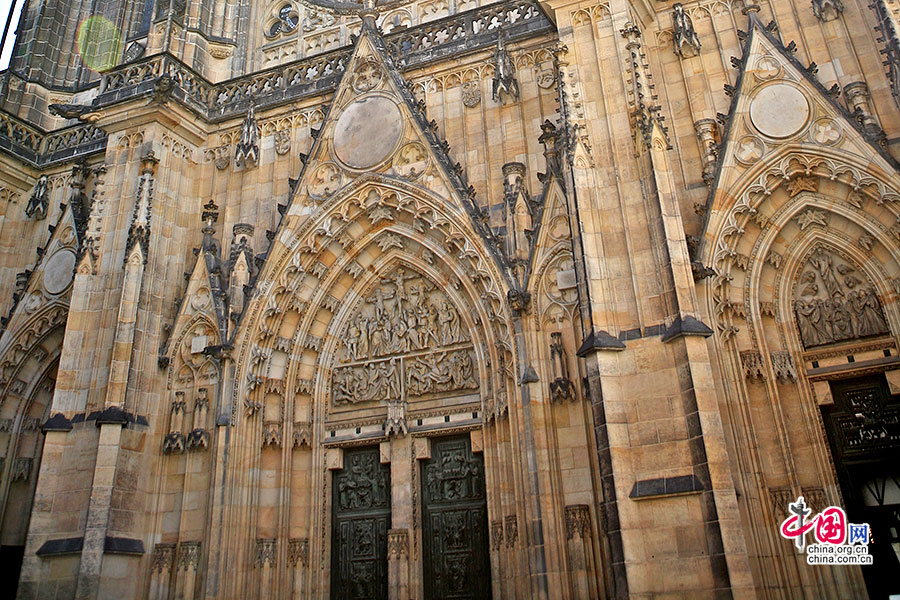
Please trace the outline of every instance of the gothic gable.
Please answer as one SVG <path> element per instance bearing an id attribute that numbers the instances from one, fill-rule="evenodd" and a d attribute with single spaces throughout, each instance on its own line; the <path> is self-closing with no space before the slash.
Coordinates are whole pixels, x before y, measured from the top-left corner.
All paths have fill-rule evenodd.
<path id="1" fill-rule="evenodd" d="M 79 234 L 71 210 L 66 209 L 60 216 L 56 224 L 50 226 L 51 236 L 46 245 L 37 249 L 37 263 L 34 268 L 18 274 L 13 306 L 4 323 L 3 335 L 0 339 L 0 349 L 7 349 L 24 327 L 26 329 L 36 316 L 58 306 L 62 311 L 62 323 L 68 308 L 79 249 Z"/>
<path id="2" fill-rule="evenodd" d="M 449 145 L 439 137 L 436 123 L 427 119 L 423 103 L 416 100 L 395 65 L 379 33 L 369 26 L 364 26 L 331 105 L 321 126 L 314 134 L 315 140 L 308 157 L 304 157 L 304 169 L 294 188 L 293 198 L 286 219 L 293 228 L 340 190 L 362 177 L 373 177 L 401 181 L 424 187 L 453 205 L 481 236 L 499 264 L 505 265 L 499 241 L 486 223 L 487 217 L 475 203 L 473 187 L 468 185 L 461 166 L 449 157 Z"/>
<path id="3" fill-rule="evenodd" d="M 219 291 L 221 287 L 218 276 L 214 276 L 211 272 L 210 266 L 217 270 L 218 259 L 211 249 L 202 249 L 199 253 L 179 308 L 166 348 L 162 352 L 163 359 L 170 364 L 170 377 L 178 377 L 176 370 L 183 364 L 192 364 L 202 362 L 203 352 L 207 347 L 217 345 L 224 336 L 226 326 L 224 316 L 225 311 Z"/>
<path id="4" fill-rule="evenodd" d="M 725 130 L 718 148 L 717 168 L 707 204 L 707 232 L 713 231 L 717 215 L 736 201 L 747 212 L 753 212 L 752 200 L 738 192 L 755 181 L 755 188 L 764 193 L 788 179 L 799 169 L 809 171 L 820 165 L 831 170 L 833 176 L 844 176 L 847 170 L 840 163 L 879 173 L 881 179 L 900 184 L 897 170 L 900 166 L 882 146 L 883 133 L 871 117 L 861 107 L 854 115 L 838 102 L 839 89 L 826 90 L 815 77 L 816 66 L 804 67 L 794 58 L 792 47 L 784 47 L 754 14 L 739 66 L 740 72 L 736 85 L 725 90 L 733 96 L 730 112 L 724 119 Z M 849 88 L 843 91 L 851 108 L 857 107 Z M 775 166 L 777 180 L 765 173 Z M 895 198 L 882 187 L 881 192 Z"/>

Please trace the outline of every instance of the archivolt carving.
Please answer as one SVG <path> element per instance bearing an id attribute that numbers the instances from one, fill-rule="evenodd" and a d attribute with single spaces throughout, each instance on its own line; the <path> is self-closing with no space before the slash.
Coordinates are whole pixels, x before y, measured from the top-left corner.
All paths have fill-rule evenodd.
<path id="1" fill-rule="evenodd" d="M 335 405 L 400 396 L 401 387 L 406 395 L 478 389 L 478 379 L 490 378 L 484 364 L 497 349 L 496 341 L 511 337 L 505 297 L 504 276 L 476 233 L 465 228 L 469 217 L 453 204 L 422 189 L 397 181 L 386 182 L 375 176 L 361 176 L 311 209 L 312 215 L 280 233 L 247 312 L 248 334 L 240 345 L 236 363 L 246 369 L 234 389 L 233 407 L 237 405 L 243 386 L 266 379 L 274 361 L 268 357 L 278 339 L 290 339 L 285 379 L 308 379 L 313 397 L 333 396 Z M 474 349 L 470 326 L 480 324 L 478 334 L 487 355 Z M 321 368 L 340 359 L 333 371 Z M 506 385 L 497 382 L 486 389 L 498 389 Z M 359 305 L 344 300 L 358 298 Z"/>
<path id="2" fill-rule="evenodd" d="M 8 333 L 10 340 L 0 354 L 0 389 L 5 390 L 23 365 L 26 358 L 34 352 L 40 352 L 39 343 L 47 337 L 57 328 L 64 325 L 68 314 L 68 306 L 60 303 L 53 303 L 41 311 L 20 327 L 17 333 Z"/>
<path id="3" fill-rule="evenodd" d="M 721 192 L 717 194 L 717 198 L 736 198 L 730 206 L 714 209 L 713 221 L 708 225 L 715 241 L 707 241 L 703 250 L 703 262 L 712 266 L 717 274 L 711 278 L 713 307 L 718 330 L 728 339 L 737 331 L 732 321 L 734 301 L 729 290 L 735 276 L 732 269 L 739 257 L 737 250 L 747 230 L 753 232 L 755 243 L 751 256 L 761 256 L 767 253 L 773 264 L 781 263 L 780 254 L 760 245 L 764 239 L 772 242 L 773 222 L 786 214 L 797 216 L 797 226 L 804 230 L 812 226 L 828 227 L 829 211 L 859 210 L 864 198 L 870 198 L 878 204 L 893 203 L 900 198 L 900 194 L 888 181 L 888 177 L 878 172 L 865 171 L 855 166 L 831 157 L 829 149 L 819 149 L 811 153 L 789 152 L 775 165 L 745 177 L 734 186 L 742 191 L 734 196 Z M 786 186 L 779 194 L 778 189 L 792 180 L 813 180 L 822 181 L 815 189 L 828 185 L 830 190 L 836 190 L 835 183 L 840 182 L 850 189 L 855 202 L 848 201 L 845 208 L 828 202 L 827 206 L 820 202 L 818 196 L 808 191 L 794 195 Z M 764 212 L 765 203 L 773 203 L 774 211 Z M 860 216 L 860 220 L 872 220 L 871 216 Z M 886 215 L 896 212 L 892 207 Z M 797 208 L 810 205 L 810 209 Z"/>

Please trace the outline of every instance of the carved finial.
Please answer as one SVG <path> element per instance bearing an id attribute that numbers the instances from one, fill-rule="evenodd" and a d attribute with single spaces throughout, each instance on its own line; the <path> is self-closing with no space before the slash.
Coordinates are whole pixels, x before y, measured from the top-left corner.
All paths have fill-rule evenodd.
<path id="1" fill-rule="evenodd" d="M 661 108 L 656 102 L 657 98 L 650 83 L 649 67 L 642 51 L 641 32 L 634 23 L 628 22 L 619 33 L 626 39 L 626 48 L 630 54 L 625 66 L 630 77 L 631 88 L 630 92 L 632 109 L 631 115 L 636 131 L 636 152 L 642 152 L 642 147 L 648 149 L 653 147 L 654 139 L 661 141 L 663 148 L 670 148 L 666 128 L 662 126 L 662 118 L 659 112 Z"/>

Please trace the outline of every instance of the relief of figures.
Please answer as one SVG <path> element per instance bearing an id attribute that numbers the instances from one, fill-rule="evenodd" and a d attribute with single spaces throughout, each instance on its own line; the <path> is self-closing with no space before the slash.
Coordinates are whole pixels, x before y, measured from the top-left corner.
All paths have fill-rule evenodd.
<path id="1" fill-rule="evenodd" d="M 818 247 L 810 257 L 800 276 L 794 308 L 804 347 L 809 347 L 888 333 L 889 329 L 879 300 L 874 290 L 865 280 L 864 276 L 842 259 Z"/>
<path id="2" fill-rule="evenodd" d="M 470 339 L 463 327 L 460 315 L 451 302 L 430 282 L 414 273 L 409 273 L 399 267 L 392 276 L 381 280 L 381 285 L 373 291 L 358 314 L 350 319 L 344 339 L 342 359 L 346 362 L 370 359 L 393 354 L 406 353 L 466 342 Z"/>
<path id="3" fill-rule="evenodd" d="M 460 350 L 448 353 L 432 354 L 412 359 L 406 364 L 407 378 L 407 393 L 412 396 L 418 396 L 430 393 L 464 389 L 478 389 L 478 384 L 474 376 L 474 370 L 471 356 L 467 350 Z"/>
<path id="4" fill-rule="evenodd" d="M 333 398 L 334 404 L 351 404 L 379 400 L 392 400 L 400 398 L 400 374 L 396 358 L 392 358 L 388 361 L 379 361 L 356 367 L 343 367 L 335 370 L 333 381 Z"/>
<path id="5" fill-rule="evenodd" d="M 351 510 L 368 509 L 389 506 L 389 495 L 385 473 L 381 465 L 376 461 L 377 455 L 369 454 L 358 454 L 350 457 L 350 464 L 335 478 L 338 494 L 338 499 L 341 510 Z"/>

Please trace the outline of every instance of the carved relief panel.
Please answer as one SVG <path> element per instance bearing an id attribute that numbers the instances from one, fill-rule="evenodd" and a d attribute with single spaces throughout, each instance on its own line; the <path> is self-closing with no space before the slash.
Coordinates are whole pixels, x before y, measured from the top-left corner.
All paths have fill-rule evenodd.
<path id="1" fill-rule="evenodd" d="M 481 456 L 472 452 L 468 437 L 455 437 L 432 440 L 432 458 L 424 462 L 422 479 L 425 579 L 425 598 L 491 598 L 488 526 L 486 504 L 484 466 Z"/>
<path id="2" fill-rule="evenodd" d="M 794 308 L 801 337 L 805 348 L 888 333 L 889 330 L 880 301 L 873 287 L 864 274 L 849 261 L 836 253 L 823 247 L 816 247 L 810 254 L 800 273 L 794 294 Z"/>
<path id="3" fill-rule="evenodd" d="M 385 277 L 365 296 L 359 309 L 348 319 L 332 380 L 332 399 L 335 406 L 381 401 L 404 400 L 438 394 L 457 393 L 467 394 L 479 388 L 471 337 L 458 310 L 443 291 L 428 279 L 407 268 L 399 267 Z"/>

